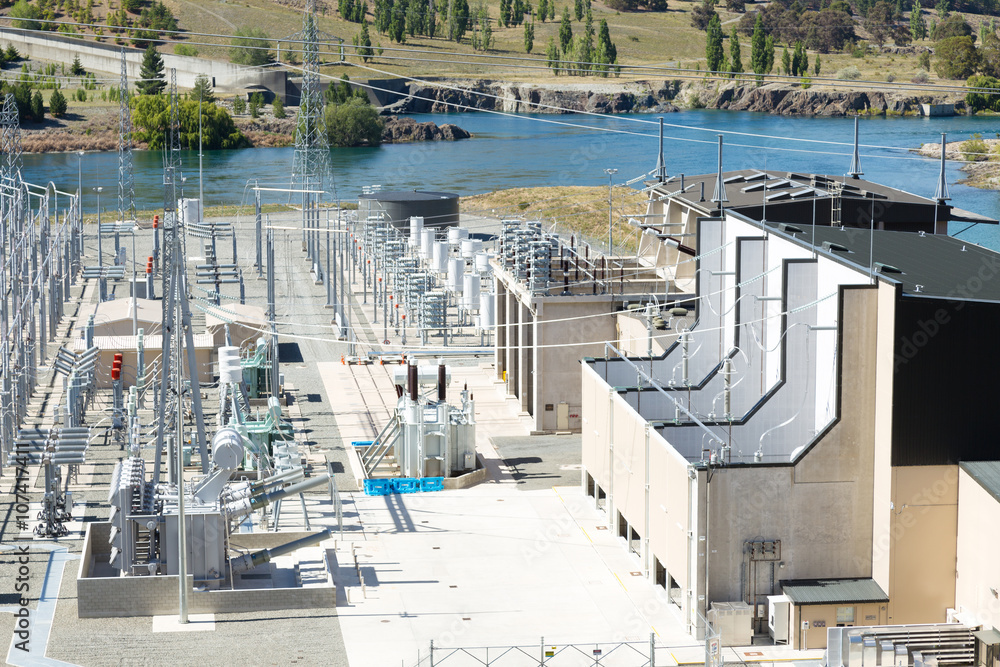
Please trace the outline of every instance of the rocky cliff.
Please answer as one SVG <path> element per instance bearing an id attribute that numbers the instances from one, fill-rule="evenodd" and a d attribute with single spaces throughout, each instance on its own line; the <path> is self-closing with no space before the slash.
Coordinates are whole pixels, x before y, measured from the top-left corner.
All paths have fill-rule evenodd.
<path id="1" fill-rule="evenodd" d="M 516 84 L 486 80 L 453 80 L 438 86 L 419 83 L 408 83 L 408 97 L 384 108 L 383 113 L 433 113 L 476 110 L 493 110 L 514 113 L 554 113 L 589 112 L 613 114 L 645 111 L 663 113 L 679 110 L 668 101 L 678 92 L 679 85 L 669 81 L 651 82 L 609 83 L 594 81 L 586 83 L 548 84 Z"/>
<path id="2" fill-rule="evenodd" d="M 451 111 L 492 110 L 513 113 L 561 113 L 584 112 L 615 114 L 638 112 L 663 113 L 678 111 L 678 107 L 742 110 L 788 115 L 817 115 L 836 116 L 860 114 L 918 114 L 920 103 L 955 103 L 957 111 L 965 106 L 960 96 L 941 98 L 926 96 L 913 96 L 887 91 L 803 89 L 800 85 L 770 84 L 758 87 L 751 82 L 687 82 L 660 80 L 625 82 L 597 80 L 559 84 L 518 84 L 487 80 L 447 80 L 437 84 L 409 83 L 407 97 L 383 109 L 383 113 L 442 113 Z"/>

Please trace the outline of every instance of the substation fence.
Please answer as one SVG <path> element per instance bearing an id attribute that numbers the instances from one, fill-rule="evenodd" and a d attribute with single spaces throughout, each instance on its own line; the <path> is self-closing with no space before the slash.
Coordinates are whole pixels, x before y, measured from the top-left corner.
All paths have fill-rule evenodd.
<path id="1" fill-rule="evenodd" d="M 652 635 L 648 641 L 635 641 L 559 644 L 542 642 L 532 645 L 487 646 L 475 647 L 456 647 L 436 646 L 432 641 L 428 652 L 420 656 L 413 667 L 638 667 L 652 667 L 674 663 L 668 654 L 668 647 L 656 645 L 655 639 Z"/>

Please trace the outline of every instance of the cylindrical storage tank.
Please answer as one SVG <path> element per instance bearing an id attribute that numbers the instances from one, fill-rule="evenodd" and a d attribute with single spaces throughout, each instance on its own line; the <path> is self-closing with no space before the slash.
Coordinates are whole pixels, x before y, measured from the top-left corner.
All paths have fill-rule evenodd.
<path id="1" fill-rule="evenodd" d="M 459 224 L 459 196 L 453 193 L 418 191 L 377 191 L 372 193 L 359 195 L 359 211 L 371 211 L 371 215 L 380 215 L 389 221 L 395 228 L 404 233 L 409 232 L 411 217 L 422 217 L 424 227 L 451 227 Z"/>
<path id="2" fill-rule="evenodd" d="M 411 248 L 420 246 L 422 239 L 421 239 L 423 228 L 424 218 L 421 216 L 411 216 L 410 221 L 410 226 L 409 245 Z"/>
<path id="3" fill-rule="evenodd" d="M 460 258 L 450 258 L 448 261 L 447 290 L 455 292 L 462 292 L 463 288 L 463 276 L 465 265 L 464 259 Z"/>
<path id="4" fill-rule="evenodd" d="M 473 273 L 468 273 L 463 275 L 463 294 L 462 299 L 463 307 L 469 310 L 474 310 L 478 308 L 480 304 L 481 278 L 479 274 Z"/>
<path id="5" fill-rule="evenodd" d="M 424 228 L 421 233 L 420 254 L 421 258 L 431 258 L 432 254 L 435 236 L 435 231 L 432 229 Z"/>
<path id="6" fill-rule="evenodd" d="M 490 273 L 491 271 L 489 263 L 491 256 L 489 253 L 483 252 L 475 254 L 475 270 L 479 273 L 484 275 Z"/>
<path id="7" fill-rule="evenodd" d="M 495 308 L 494 293 L 490 292 L 484 292 L 480 294 L 479 303 L 480 324 L 483 329 L 492 329 L 495 325 Z"/>
<path id="8" fill-rule="evenodd" d="M 469 234 L 468 229 L 459 227 L 452 227 L 448 229 L 448 241 L 450 245 L 459 246 L 462 240 L 468 238 Z"/>
<path id="9" fill-rule="evenodd" d="M 479 239 L 466 238 L 461 240 L 461 253 L 462 257 L 471 260 L 474 258 L 476 254 L 482 251 L 483 242 Z"/>
<path id="10" fill-rule="evenodd" d="M 448 245 L 443 242 L 433 242 L 432 259 L 432 266 L 434 272 L 441 273 L 447 273 L 448 251 Z"/>

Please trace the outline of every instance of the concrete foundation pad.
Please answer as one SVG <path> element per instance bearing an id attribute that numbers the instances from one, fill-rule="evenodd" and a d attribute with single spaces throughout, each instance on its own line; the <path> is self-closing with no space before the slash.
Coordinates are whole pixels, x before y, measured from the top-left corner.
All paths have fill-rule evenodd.
<path id="1" fill-rule="evenodd" d="M 210 613 L 208 614 L 188 614 L 189 623 L 185 624 L 180 623 L 177 615 L 159 615 L 153 617 L 152 628 L 152 633 L 179 632 L 196 632 L 215 631 L 215 614 Z"/>

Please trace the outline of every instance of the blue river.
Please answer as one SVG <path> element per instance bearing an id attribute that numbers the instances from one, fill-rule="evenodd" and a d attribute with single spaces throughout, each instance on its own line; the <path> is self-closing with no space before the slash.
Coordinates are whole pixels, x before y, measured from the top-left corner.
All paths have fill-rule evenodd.
<path id="1" fill-rule="evenodd" d="M 657 119 L 653 116 L 531 115 L 505 115 L 481 112 L 412 116 L 418 121 L 452 122 L 475 134 L 474 139 L 452 142 L 429 142 L 331 150 L 336 197 L 353 200 L 365 185 L 378 184 L 387 189 L 441 190 L 466 195 L 515 187 L 608 184 L 604 169 L 616 169 L 615 182 L 626 182 L 655 168 L 658 139 Z M 717 170 L 716 132 L 724 131 L 724 169 L 765 168 L 770 170 L 842 174 L 849 169 L 853 138 L 853 118 L 793 117 L 715 110 L 689 110 L 664 116 L 666 139 L 664 149 L 668 173 L 698 174 Z M 940 139 L 940 132 L 947 132 L 949 141 L 963 140 L 977 132 L 988 138 L 1000 136 L 1000 120 L 996 117 L 958 117 L 942 118 L 873 117 L 860 120 L 861 163 L 866 178 L 927 197 L 933 196 L 939 173 L 939 161 L 920 157 L 906 150 Z M 259 148 L 234 151 L 206 151 L 203 160 L 205 205 L 250 203 L 249 180 L 263 187 L 289 187 L 293 148 Z M 81 167 L 86 211 L 97 210 L 95 187 L 102 186 L 101 206 L 105 211 L 117 208 L 117 153 L 86 153 L 81 159 L 74 153 L 24 155 L 24 178 L 33 183 L 55 182 L 63 191 L 75 192 Z M 162 206 L 162 153 L 136 150 L 134 157 L 136 207 L 143 210 Z M 955 184 L 964 176 L 957 163 L 948 162 L 947 173 L 953 206 L 1000 219 L 1000 193 Z M 1000 249 L 1000 229 L 983 224 L 964 232 L 965 224 L 955 224 L 950 232 L 970 241 Z M 186 196 L 198 196 L 198 159 L 195 150 L 181 153 Z M 287 201 L 288 196 L 269 192 L 264 201 Z"/>

